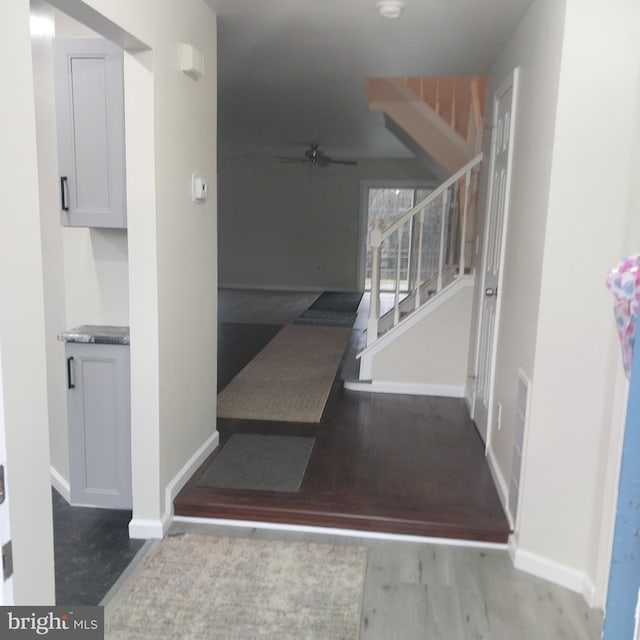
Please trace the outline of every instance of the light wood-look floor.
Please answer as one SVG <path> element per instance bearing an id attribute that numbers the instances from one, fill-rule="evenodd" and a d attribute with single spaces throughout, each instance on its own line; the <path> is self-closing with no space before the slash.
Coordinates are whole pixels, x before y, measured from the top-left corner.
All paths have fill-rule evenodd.
<path id="1" fill-rule="evenodd" d="M 596 640 L 600 638 L 602 619 L 599 611 L 589 609 L 581 596 L 514 569 L 506 549 L 488 549 L 429 544 L 424 542 L 404 542 L 312 533 L 211 525 L 178 521 L 172 524 L 170 533 L 189 531 L 213 535 L 367 546 L 368 550 L 360 640 Z"/>

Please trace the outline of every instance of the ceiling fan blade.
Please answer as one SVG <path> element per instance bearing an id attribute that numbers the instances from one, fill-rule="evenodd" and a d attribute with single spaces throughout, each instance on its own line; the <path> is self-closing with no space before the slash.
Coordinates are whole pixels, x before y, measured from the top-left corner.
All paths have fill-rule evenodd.
<path id="1" fill-rule="evenodd" d="M 353 160 L 338 160 L 330 159 L 329 157 L 328 161 L 332 164 L 351 165 L 357 165 L 357 161 Z"/>
<path id="2" fill-rule="evenodd" d="M 321 167 L 326 167 L 331 164 L 344 165 L 356 165 L 358 161 L 352 160 L 335 160 L 324 154 L 322 150 L 320 150 L 317 143 L 313 143 L 304 153 L 304 157 L 282 156 L 275 156 L 282 163 L 309 163 L 309 164 Z"/>

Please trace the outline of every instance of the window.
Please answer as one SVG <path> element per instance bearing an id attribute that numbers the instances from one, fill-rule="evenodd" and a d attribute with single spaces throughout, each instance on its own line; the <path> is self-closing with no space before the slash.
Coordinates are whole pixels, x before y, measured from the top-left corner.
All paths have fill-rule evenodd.
<path id="1" fill-rule="evenodd" d="M 378 220 L 382 220 L 383 228 L 387 228 L 406 212 L 412 208 L 431 193 L 431 189 L 423 188 L 389 187 L 372 187 L 368 188 L 367 223 L 368 234 L 373 229 Z M 401 291 L 407 291 L 411 288 L 415 267 L 415 251 L 412 240 L 412 229 L 407 224 L 401 236 L 400 273 L 400 283 Z M 396 275 L 397 235 L 383 244 L 381 256 L 381 290 L 393 290 L 395 286 Z M 367 242 L 367 248 L 365 268 L 365 290 L 371 290 L 371 253 Z"/>

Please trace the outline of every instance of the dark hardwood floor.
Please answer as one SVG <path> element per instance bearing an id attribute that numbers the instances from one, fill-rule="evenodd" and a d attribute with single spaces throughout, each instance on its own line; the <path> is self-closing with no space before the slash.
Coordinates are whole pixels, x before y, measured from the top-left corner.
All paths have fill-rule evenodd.
<path id="1" fill-rule="evenodd" d="M 220 446 L 193 476 L 175 500 L 175 515 L 209 517 L 341 528 L 492 542 L 506 542 L 509 531 L 484 455 L 484 448 L 463 401 L 458 399 L 352 392 L 344 390 L 338 374 L 320 424 L 313 424 L 219 419 Z M 316 440 L 300 491 L 296 493 L 218 489 L 197 485 L 200 478 L 234 433 L 251 433 L 314 436 Z M 268 342 L 278 328 L 274 325 L 225 323 L 221 326 L 219 346 L 220 389 Z M 350 350 L 354 349 L 362 335 L 354 329 Z"/>

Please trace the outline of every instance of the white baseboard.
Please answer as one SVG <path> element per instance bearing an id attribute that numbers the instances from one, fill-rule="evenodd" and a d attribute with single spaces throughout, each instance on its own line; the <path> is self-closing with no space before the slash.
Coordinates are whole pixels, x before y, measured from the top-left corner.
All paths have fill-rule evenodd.
<path id="1" fill-rule="evenodd" d="M 589 577 L 579 571 L 544 557 L 525 550 L 516 548 L 514 566 L 518 569 L 578 593 L 582 595 L 589 606 L 594 606 L 595 586 Z"/>
<path id="2" fill-rule="evenodd" d="M 583 583 L 581 593 L 583 597 L 587 603 L 591 608 L 598 608 L 603 609 L 605 602 L 599 602 L 596 596 L 596 592 L 597 592 L 595 584 L 587 575 L 583 575 Z"/>
<path id="3" fill-rule="evenodd" d="M 69 481 L 64 478 L 53 466 L 50 466 L 51 483 L 52 485 L 69 504 L 70 502 L 70 486 Z"/>
<path id="4" fill-rule="evenodd" d="M 514 528 L 514 523 L 512 515 L 509 510 L 509 489 L 504 477 L 495 457 L 492 447 L 489 445 L 487 449 L 487 455 L 488 465 L 499 495 L 502 506 L 512 529 Z"/>
<path id="5" fill-rule="evenodd" d="M 170 524 L 163 519 L 161 520 L 134 518 L 129 523 L 128 527 L 129 533 L 129 537 L 133 539 L 162 539 L 169 525 Z"/>
<path id="6" fill-rule="evenodd" d="M 515 566 L 516 559 L 517 545 L 517 533 L 512 533 L 508 539 L 508 551 L 513 565 Z"/>
<path id="7" fill-rule="evenodd" d="M 464 400 L 470 415 L 473 420 L 473 400 L 471 396 L 471 391 L 466 385 L 464 392 Z"/>
<path id="8" fill-rule="evenodd" d="M 170 521 L 173 516 L 173 501 L 177 495 L 198 468 L 217 447 L 219 443 L 219 434 L 217 429 L 199 448 L 183 466 L 169 483 L 166 488 L 165 495 L 165 515 Z"/>
<path id="9" fill-rule="evenodd" d="M 415 383 L 409 383 L 386 381 L 344 381 L 344 388 L 353 391 L 362 391 L 372 393 L 383 393 L 447 397 L 460 398 L 464 398 L 464 387 L 456 385 L 446 385 Z"/>
<path id="10" fill-rule="evenodd" d="M 167 531 L 173 519 L 173 501 L 179 492 L 197 469 L 215 449 L 219 443 L 219 433 L 215 431 L 198 449 L 183 466 L 168 484 L 165 490 L 165 511 L 159 520 L 133 518 L 129 524 L 129 534 L 131 538 L 143 539 L 154 538 L 163 538 Z"/>

